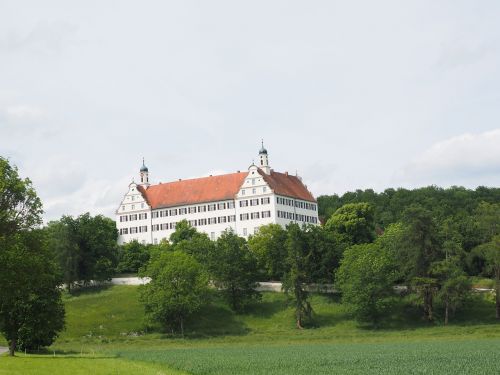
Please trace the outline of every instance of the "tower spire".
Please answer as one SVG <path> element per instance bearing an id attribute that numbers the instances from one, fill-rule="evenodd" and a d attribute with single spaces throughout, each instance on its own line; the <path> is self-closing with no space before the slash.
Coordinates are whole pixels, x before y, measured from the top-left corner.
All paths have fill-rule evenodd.
<path id="1" fill-rule="evenodd" d="M 140 169 L 140 184 L 143 185 L 149 186 L 149 172 L 147 166 L 145 165 L 145 161 L 144 156 L 142 159 L 143 163 L 141 168 Z"/>
<path id="2" fill-rule="evenodd" d="M 261 148 L 259 151 L 259 168 L 269 175 L 271 173 L 269 164 L 268 155 L 266 148 L 265 148 L 263 143 L 263 139 L 261 139 Z"/>

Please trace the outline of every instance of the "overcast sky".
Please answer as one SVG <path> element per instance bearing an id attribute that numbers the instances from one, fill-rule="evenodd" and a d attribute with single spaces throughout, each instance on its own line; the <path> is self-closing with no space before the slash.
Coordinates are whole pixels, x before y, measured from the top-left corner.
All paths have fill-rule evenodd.
<path id="1" fill-rule="evenodd" d="M 112 216 L 131 179 L 136 178 L 144 155 L 153 183 L 246 169 L 256 156 L 263 137 L 273 169 L 299 173 L 315 196 L 362 188 L 415 187 L 431 185 L 500 186 L 500 1 L 491 1 L 233 1 L 0 1 L 0 154 L 18 166 L 21 175 L 30 177 L 43 201 L 47 220 L 88 211 Z"/>

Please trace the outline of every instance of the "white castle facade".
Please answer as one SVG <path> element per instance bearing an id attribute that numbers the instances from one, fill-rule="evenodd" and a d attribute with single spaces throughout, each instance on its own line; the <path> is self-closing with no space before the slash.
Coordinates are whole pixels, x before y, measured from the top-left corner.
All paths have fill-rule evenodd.
<path id="1" fill-rule="evenodd" d="M 270 168 L 267 150 L 262 146 L 259 152 L 258 165 L 252 164 L 247 171 L 216 176 L 212 176 L 151 185 L 149 181 L 149 172 L 144 163 L 140 170 L 140 182 L 130 184 L 126 193 L 116 212 L 116 223 L 119 234 L 118 241 L 121 244 L 135 240 L 147 244 L 155 244 L 170 237 L 179 221 L 187 220 L 190 225 L 205 233 L 214 241 L 225 229 L 231 229 L 237 234 L 246 238 L 258 231 L 259 226 L 274 223 L 284 226 L 290 223 L 307 224 L 318 224 L 318 215 L 317 202 L 299 177 L 277 172 Z"/>

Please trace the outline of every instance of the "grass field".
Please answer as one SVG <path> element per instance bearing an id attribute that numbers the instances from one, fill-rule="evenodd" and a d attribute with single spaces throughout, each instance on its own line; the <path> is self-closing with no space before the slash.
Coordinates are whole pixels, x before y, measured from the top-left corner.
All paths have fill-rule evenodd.
<path id="1" fill-rule="evenodd" d="M 313 324 L 307 329 L 299 331 L 295 328 L 292 309 L 286 306 L 285 295 L 278 293 L 264 293 L 262 301 L 251 306 L 245 314 L 236 315 L 223 303 L 215 298 L 207 307 L 188 322 L 186 338 L 159 332 L 156 327 L 147 327 L 144 318 L 143 308 L 138 301 L 138 288 L 133 286 L 116 286 L 97 290 L 85 291 L 76 296 L 66 296 L 67 328 L 49 351 L 56 350 L 56 359 L 49 356 L 0 358 L 0 375 L 37 373 L 64 374 L 80 374 L 77 369 L 82 368 L 81 373 L 110 374 L 118 373 L 171 374 L 176 369 L 195 374 L 250 374 L 395 373 L 497 373 L 500 365 L 500 325 L 495 321 L 493 301 L 483 295 L 476 295 L 446 327 L 438 322 L 430 325 L 420 320 L 420 312 L 401 303 L 378 329 L 358 325 L 350 317 L 336 297 L 315 295 L 312 300 L 315 316 Z M 90 353 L 100 358 L 90 358 Z"/>

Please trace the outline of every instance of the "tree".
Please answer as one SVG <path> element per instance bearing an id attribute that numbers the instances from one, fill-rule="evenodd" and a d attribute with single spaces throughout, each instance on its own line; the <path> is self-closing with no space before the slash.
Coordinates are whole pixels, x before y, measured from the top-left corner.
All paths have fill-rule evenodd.
<path id="1" fill-rule="evenodd" d="M 23 231 L 2 239 L 0 243 L 2 250 L 0 257 L 1 270 L 0 275 L 1 286 L 0 311 L 0 329 L 9 343 L 9 352 L 12 357 L 17 347 L 30 350 L 50 345 L 64 326 L 64 308 L 59 287 L 62 281 L 56 265 L 43 240 L 43 234 L 39 229 L 30 231 Z"/>
<path id="2" fill-rule="evenodd" d="M 305 318 L 311 318 L 313 310 L 309 301 L 309 294 L 306 289 L 307 285 L 310 281 L 310 276 L 307 271 L 310 267 L 308 261 L 309 249 L 306 236 L 299 226 L 295 223 L 287 225 L 287 239 L 285 245 L 287 249 L 287 255 L 285 259 L 287 270 L 284 276 L 283 283 L 283 289 L 291 299 L 295 308 L 295 313 L 296 325 L 298 329 L 303 329 L 303 323 Z"/>
<path id="3" fill-rule="evenodd" d="M 42 204 L 35 191 L 29 178 L 22 179 L 19 177 L 17 167 L 11 166 L 7 159 L 0 156 L 0 238 L 17 233 L 23 230 L 30 230 L 35 228 L 42 222 L 41 217 L 43 212 L 42 208 Z"/>
<path id="4" fill-rule="evenodd" d="M 345 251 L 340 266 L 336 275 L 336 285 L 342 293 L 342 301 L 350 307 L 355 317 L 360 321 L 365 321 L 377 324 L 387 311 L 392 305 L 393 285 L 397 277 L 396 268 L 394 262 L 391 258 L 389 252 L 376 243 L 351 246 Z"/>
<path id="5" fill-rule="evenodd" d="M 286 230 L 280 224 L 269 224 L 260 227 L 258 232 L 250 237 L 248 241 L 248 247 L 257 257 L 259 267 L 264 270 L 268 279 L 277 280 L 281 280 L 285 271 L 284 260 L 286 256 L 286 250 L 285 243 L 287 236 Z"/>
<path id="6" fill-rule="evenodd" d="M 439 291 L 438 290 L 438 295 L 444 303 L 445 307 L 445 319 L 444 324 L 448 325 L 450 308 L 452 313 L 454 313 L 459 305 L 464 301 L 471 288 L 471 284 L 470 280 L 459 265 L 459 258 L 455 256 L 456 257 L 449 257 L 444 260 L 436 262 L 431 266 L 431 274 L 437 279 Z"/>
<path id="7" fill-rule="evenodd" d="M 260 299 L 261 295 L 256 289 L 258 285 L 257 261 L 255 255 L 249 250 L 244 238 L 238 236 L 231 230 L 225 230 L 217 240 L 209 261 L 209 269 L 215 285 L 234 311 L 241 311 L 251 301 L 255 299 Z"/>
<path id="8" fill-rule="evenodd" d="M 12 357 L 18 346 L 28 349 L 44 345 L 50 345 L 64 325 L 64 308 L 61 301 L 61 294 L 58 287 L 62 281 L 50 253 L 47 249 L 42 232 L 36 228 L 41 223 L 42 205 L 29 179 L 20 179 L 16 168 L 11 166 L 6 159 L 0 157 L 0 330 L 9 343 L 9 352 Z"/>
<path id="9" fill-rule="evenodd" d="M 500 235 L 493 236 L 491 241 L 481 245 L 477 248 L 484 254 L 486 261 L 487 268 L 492 275 L 495 282 L 496 318 L 500 320 Z"/>
<path id="10" fill-rule="evenodd" d="M 349 245 L 365 243 L 369 243 L 373 241 L 375 237 L 374 211 L 372 205 L 362 202 L 364 203 L 350 203 L 344 205 L 337 210 L 325 224 L 326 229 L 338 234 L 343 237 L 343 241 Z"/>
<path id="11" fill-rule="evenodd" d="M 91 281 L 102 281 L 109 280 L 115 272 L 118 258 L 116 225 L 114 221 L 101 215 L 92 217 L 88 212 L 75 218 L 68 216 L 63 216 L 60 221 L 50 223 L 48 230 L 51 246 L 57 258 L 64 275 L 64 281 L 70 291 L 73 285 L 80 282 L 87 284 Z"/>
<path id="12" fill-rule="evenodd" d="M 189 316 L 200 309 L 207 297 L 208 289 L 208 276 L 195 258 L 181 251 L 162 252 L 150 262 L 141 276 L 151 277 L 151 282 L 140 287 L 140 299 L 144 303 L 146 313 L 150 320 L 158 322 L 167 328 L 179 328 L 182 335 L 184 335 L 184 323 Z"/>
<path id="13" fill-rule="evenodd" d="M 207 264 L 209 255 L 213 250 L 214 246 L 214 242 L 210 240 L 207 234 L 198 232 L 195 228 L 191 227 L 186 220 L 183 220 L 177 224 L 176 229 L 169 239 L 171 239 L 172 249 L 179 250 L 195 257 L 195 259 L 203 265 Z"/>
<path id="14" fill-rule="evenodd" d="M 137 273 L 141 267 L 145 266 L 149 262 L 150 256 L 149 245 L 145 245 L 141 244 L 137 241 L 132 241 L 121 246 L 120 251 L 119 262 L 117 266 L 117 272 L 122 273 L 130 272 L 133 273 Z"/>

